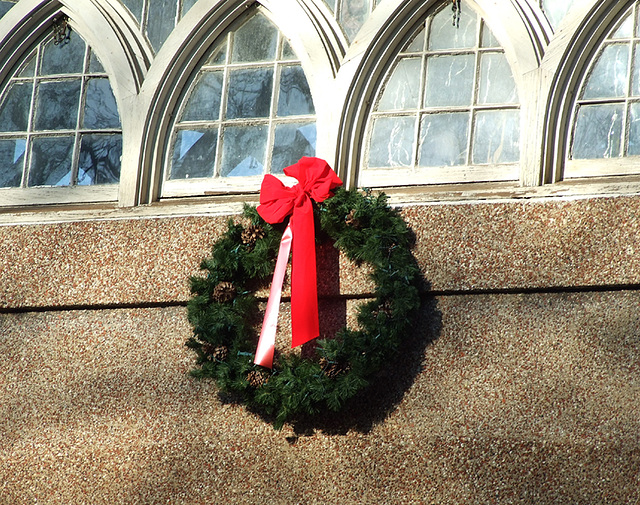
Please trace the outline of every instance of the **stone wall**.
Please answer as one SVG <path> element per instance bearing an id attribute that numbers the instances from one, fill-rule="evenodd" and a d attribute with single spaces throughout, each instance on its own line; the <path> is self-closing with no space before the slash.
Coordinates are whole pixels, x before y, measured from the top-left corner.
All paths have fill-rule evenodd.
<path id="1" fill-rule="evenodd" d="M 561 504 L 636 503 L 640 501 L 640 269 L 640 196 L 590 199 L 560 199 L 410 206 L 401 210 L 417 235 L 416 256 L 433 291 L 400 356 L 344 414 L 321 413 L 317 419 L 275 431 L 258 416 L 218 396 L 214 386 L 188 377 L 194 358 L 184 344 L 190 333 L 184 305 L 189 296 L 187 280 L 224 226 L 227 218 L 202 216 L 65 222 L 0 226 L 0 456 L 0 504 L 46 503 L 75 504 L 317 503 L 462 504 L 510 503 Z M 363 272 L 323 249 L 321 262 L 328 273 L 321 285 L 325 319 L 342 312 L 336 295 L 365 295 L 371 287 Z"/>

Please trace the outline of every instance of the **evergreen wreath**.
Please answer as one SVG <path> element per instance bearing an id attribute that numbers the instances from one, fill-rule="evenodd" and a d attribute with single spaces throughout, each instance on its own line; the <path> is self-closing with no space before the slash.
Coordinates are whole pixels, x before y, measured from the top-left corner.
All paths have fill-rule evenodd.
<path id="1" fill-rule="evenodd" d="M 200 264 L 206 275 L 190 277 L 192 297 L 188 304 L 188 318 L 193 328 L 193 335 L 186 344 L 197 353 L 197 367 L 190 372 L 195 378 L 212 378 L 222 392 L 238 395 L 248 407 L 272 417 L 275 428 L 280 429 L 285 422 L 299 415 L 314 414 L 324 407 L 338 412 L 349 399 L 365 388 L 374 375 L 393 358 L 403 337 L 411 331 L 412 321 L 420 305 L 421 273 L 410 250 L 413 235 L 400 215 L 388 206 L 386 196 L 338 188 L 334 196 L 313 207 L 316 220 L 316 240 L 329 240 L 353 262 L 371 264 L 375 291 L 371 300 L 360 305 L 357 314 L 358 329 L 343 327 L 333 338 L 317 339 L 313 359 L 293 354 L 276 354 L 272 370 L 253 363 L 257 340 L 256 326 L 259 322 L 258 300 L 254 293 L 270 283 L 282 233 L 287 223 L 272 225 L 265 222 L 253 207 L 245 206 L 243 223 L 229 219 L 227 232 L 214 244 L 212 255 Z"/>

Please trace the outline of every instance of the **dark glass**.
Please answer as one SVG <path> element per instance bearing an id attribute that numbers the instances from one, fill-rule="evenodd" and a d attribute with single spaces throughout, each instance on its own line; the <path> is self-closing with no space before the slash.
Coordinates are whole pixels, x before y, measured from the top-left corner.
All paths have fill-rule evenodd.
<path id="1" fill-rule="evenodd" d="M 224 129 L 223 144 L 223 150 L 221 176 L 245 176 L 262 175 L 264 170 L 268 129 L 268 125 L 256 125 L 254 126 L 248 126 L 228 127 Z"/>
<path id="2" fill-rule="evenodd" d="M 278 116 L 300 115 L 315 114 L 315 111 L 309 87 L 305 76 L 303 70 L 300 66 L 287 66 L 282 69 L 280 79 L 280 88 L 278 106 Z"/>
<path id="3" fill-rule="evenodd" d="M 181 120 L 184 121 L 207 120 L 218 120 L 220 113 L 220 108 L 222 91 L 223 71 L 216 71 L 214 72 L 205 72 L 198 77 L 184 110 Z"/>
<path id="4" fill-rule="evenodd" d="M 66 41 L 56 46 L 51 40 L 44 46 L 40 71 L 40 75 L 45 76 L 49 75 L 72 74 L 82 73 L 84 69 L 84 62 L 86 45 L 80 36 L 71 31 L 70 38 Z"/>
<path id="5" fill-rule="evenodd" d="M 12 83 L 9 87 L 0 106 L 0 131 L 11 132 L 22 131 L 27 131 L 30 106 L 33 87 L 32 83 Z"/>
<path id="6" fill-rule="evenodd" d="M 77 185 L 113 184 L 119 182 L 122 151 L 122 134 L 89 134 L 82 136 L 79 162 L 78 166 Z"/>
<path id="7" fill-rule="evenodd" d="M 170 173 L 170 179 L 180 179 L 210 177 L 214 176 L 214 172 L 217 144 L 217 128 L 215 129 L 183 130 L 178 130 L 175 141 Z"/>
<path id="8" fill-rule="evenodd" d="M 28 186 L 67 186 L 71 184 L 71 171 L 74 142 L 74 136 L 66 136 L 62 137 L 37 137 L 33 139 L 31 150 L 31 165 L 29 176 Z"/>
<path id="9" fill-rule="evenodd" d="M 227 118 L 232 119 L 238 118 L 265 117 L 269 117 L 272 91 L 273 69 L 259 68 L 261 69 L 246 69 L 231 71 L 229 77 L 229 85 L 227 99 Z"/>
<path id="10" fill-rule="evenodd" d="M 316 132 L 316 128 L 315 123 L 295 123 L 293 124 L 282 124 L 277 126 L 275 130 L 275 137 L 272 155 L 271 170 L 272 173 L 283 173 L 283 169 L 298 162 L 303 156 L 315 156 Z"/>
<path id="11" fill-rule="evenodd" d="M 74 80 L 52 81 L 41 82 L 38 87 L 37 102 L 35 124 L 35 130 L 45 130 L 76 129 L 81 82 L 79 78 Z"/>
<path id="12" fill-rule="evenodd" d="M 120 121 L 116 101 L 111 88 L 108 78 L 93 78 L 88 80 L 86 90 L 86 99 L 83 124 L 85 128 L 92 129 L 112 129 L 120 127 Z"/>
<path id="13" fill-rule="evenodd" d="M 156 53 L 165 41 L 175 26 L 177 4 L 176 0 L 153 0 L 149 2 L 147 21 L 147 35 Z"/>
<path id="14" fill-rule="evenodd" d="M 11 138 L 9 139 L 0 139 L 0 187 L 20 187 L 22 176 L 23 171 L 24 155 L 26 147 L 26 139 L 22 138 Z"/>

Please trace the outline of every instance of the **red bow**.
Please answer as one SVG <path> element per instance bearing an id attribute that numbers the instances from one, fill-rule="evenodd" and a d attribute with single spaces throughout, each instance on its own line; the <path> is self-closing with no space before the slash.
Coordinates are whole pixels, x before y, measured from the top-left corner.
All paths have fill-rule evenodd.
<path id="1" fill-rule="evenodd" d="M 296 178 L 300 183 L 288 188 L 277 178 L 268 174 L 264 177 L 261 188 L 260 201 L 257 211 L 264 220 L 270 223 L 281 223 L 287 216 L 291 215 L 289 226 L 292 230 L 292 275 L 291 284 L 292 348 L 301 345 L 319 336 L 316 265 L 315 236 L 312 199 L 319 203 L 332 196 L 332 190 L 343 183 L 325 161 L 318 158 L 303 157 L 299 162 L 284 169 L 285 175 Z"/>

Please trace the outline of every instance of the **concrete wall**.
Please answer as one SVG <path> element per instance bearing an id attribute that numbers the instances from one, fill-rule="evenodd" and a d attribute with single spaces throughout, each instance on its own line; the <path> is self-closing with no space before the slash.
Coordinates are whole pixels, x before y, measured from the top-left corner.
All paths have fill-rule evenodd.
<path id="1" fill-rule="evenodd" d="M 418 239 L 415 254 L 433 291 L 400 356 L 344 414 L 326 414 L 276 433 L 263 419 L 218 397 L 214 386 L 187 377 L 194 358 L 184 344 L 190 333 L 184 305 L 189 296 L 187 280 L 224 226 L 227 217 L 198 216 L 129 218 L 0 226 L 0 504 L 47 503 L 176 503 L 393 503 L 520 503 L 553 504 L 640 503 L 640 226 L 640 196 L 582 199 L 558 199 L 419 205 L 402 208 Z M 326 317 L 339 312 L 334 294 L 365 294 L 370 287 L 361 271 L 323 251 L 323 261 L 337 281 L 322 284 Z"/>

